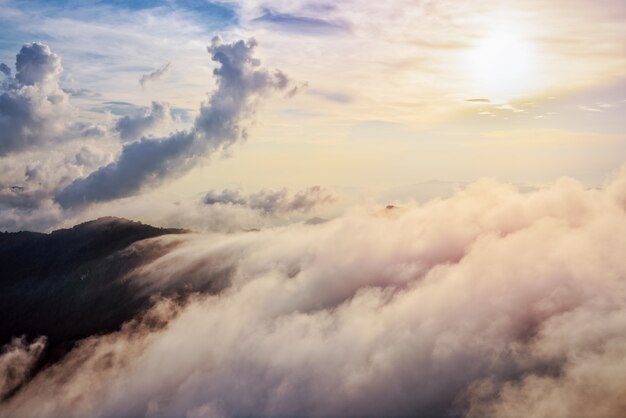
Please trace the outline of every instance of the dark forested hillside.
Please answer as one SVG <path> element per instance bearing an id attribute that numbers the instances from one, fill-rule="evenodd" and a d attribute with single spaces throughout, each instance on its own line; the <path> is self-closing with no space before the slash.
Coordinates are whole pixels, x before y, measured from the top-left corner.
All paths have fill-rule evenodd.
<path id="1" fill-rule="evenodd" d="M 133 282 L 125 279 L 131 271 L 142 262 L 160 255 L 165 249 L 155 246 L 135 246 L 132 251 L 124 251 L 130 245 L 139 241 L 168 234 L 180 234 L 188 231 L 177 229 L 163 229 L 124 219 L 107 217 L 47 234 L 30 232 L 0 233 L 0 332 L 0 345 L 6 344 L 14 337 L 24 336 L 29 340 L 41 336 L 47 336 L 47 349 L 41 358 L 39 367 L 56 360 L 70 349 L 76 341 L 89 336 L 114 331 L 150 304 L 150 293 L 132 291 Z"/>

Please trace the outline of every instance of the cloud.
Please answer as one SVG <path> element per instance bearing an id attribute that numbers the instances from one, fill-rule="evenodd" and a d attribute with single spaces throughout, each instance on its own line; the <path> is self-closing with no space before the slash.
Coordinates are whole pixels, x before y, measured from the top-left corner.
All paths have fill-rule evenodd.
<path id="1" fill-rule="evenodd" d="M 465 100 L 466 102 L 479 103 L 491 103 L 491 100 L 484 98 L 475 98 L 471 99 L 467 99 Z"/>
<path id="2" fill-rule="evenodd" d="M 82 146 L 74 156 L 74 160 L 77 165 L 90 168 L 100 166 L 104 163 L 106 159 L 102 152 L 99 152 L 90 147 L 86 146 Z"/>
<path id="3" fill-rule="evenodd" d="M 142 76 L 139 80 L 139 82 L 143 88 L 149 83 L 153 82 L 160 79 L 167 74 L 168 74 L 171 68 L 171 64 L 172 63 L 168 62 L 161 67 L 147 74 L 142 75 Z"/>
<path id="4" fill-rule="evenodd" d="M 158 302 L 151 315 L 166 326 L 151 329 L 149 321 L 134 323 L 116 333 L 88 338 L 60 362 L 43 371 L 1 406 L 0 416 L 30 416 L 396 416 L 620 416 L 623 412 L 624 374 L 626 370 L 626 293 L 625 289 L 626 265 L 622 250 L 626 245 L 626 170 L 601 190 L 587 189 L 573 180 L 563 179 L 549 187 L 523 194 L 511 186 L 487 180 L 472 184 L 450 197 L 388 214 L 359 210 L 319 225 L 295 225 L 251 233 L 186 236 L 174 249 L 138 268 L 138 286 L 188 280 L 210 280 L 217 275 L 229 285 L 217 296 L 197 295 L 170 312 L 171 301 Z M 146 245 L 166 245 L 168 238 L 159 238 Z"/>
<path id="5" fill-rule="evenodd" d="M 110 113 L 114 115 L 123 116 L 134 115 L 145 109 L 141 107 L 129 102 L 119 101 L 107 101 L 92 107 L 90 110 L 101 113 Z"/>
<path id="6" fill-rule="evenodd" d="M 8 185 L 2 184 L 3 188 L 0 192 L 0 209 L 5 210 L 10 209 L 17 209 L 34 210 L 40 207 L 41 203 L 50 196 L 47 191 L 40 188 L 35 188 L 32 190 L 25 185 L 17 184 Z"/>
<path id="7" fill-rule="evenodd" d="M 30 344 L 26 342 L 24 338 L 14 338 L 12 342 L 3 347 L 0 356 L 0 399 L 2 399 L 21 384 L 29 377 L 29 373 L 36 361 L 43 351 L 46 343 L 46 339 L 41 337 L 36 339 Z"/>
<path id="8" fill-rule="evenodd" d="M 352 95 L 342 92 L 328 91 L 317 89 L 307 89 L 307 94 L 323 98 L 330 101 L 337 103 L 344 104 L 348 104 L 354 101 L 354 97 Z"/>
<path id="9" fill-rule="evenodd" d="M 68 127 L 67 120 L 70 110 L 67 94 L 60 89 L 58 83 L 58 78 L 62 70 L 60 58 L 51 52 L 47 45 L 39 43 L 31 43 L 23 46 L 17 56 L 15 78 L 3 85 L 5 91 L 0 96 L 0 156 L 18 152 L 34 147 L 65 139 L 63 134 Z"/>
<path id="10" fill-rule="evenodd" d="M 101 97 L 101 94 L 92 90 L 84 88 L 77 89 L 67 88 L 63 88 L 63 91 L 67 94 L 72 97 L 81 98 L 85 98 L 92 99 Z"/>
<path id="11" fill-rule="evenodd" d="M 121 154 L 117 160 L 95 171 L 88 176 L 74 181 L 55 196 L 55 201 L 65 208 L 84 205 L 91 202 L 111 200 L 133 194 L 140 190 L 144 184 L 158 182 L 169 174 L 184 170 L 190 166 L 190 157 L 188 153 L 193 141 L 194 136 L 187 132 L 181 132 L 162 139 L 142 139 L 124 146 Z"/>
<path id="12" fill-rule="evenodd" d="M 350 27 L 346 23 L 340 22 L 334 22 L 314 17 L 301 16 L 285 13 L 281 13 L 271 9 L 267 8 L 262 10 L 262 15 L 252 20 L 254 22 L 268 24 L 276 28 L 292 32 L 307 34 L 333 34 L 346 33 L 350 32 Z"/>
<path id="13" fill-rule="evenodd" d="M 203 199 L 195 197 L 173 201 L 165 201 L 157 195 L 139 195 L 91 206 L 80 211 L 61 213 L 65 215 L 54 224 L 47 224 L 45 230 L 67 226 L 112 214 L 129 219 L 140 219 L 148 224 L 166 227 L 178 227 L 204 233 L 234 233 L 243 231 L 262 230 L 303 222 L 315 217 L 329 219 L 336 217 L 347 203 L 339 196 L 331 202 L 320 202 L 306 210 L 294 210 L 280 209 L 273 212 L 265 212 L 258 208 L 252 208 L 245 200 L 251 193 L 244 193 L 240 190 L 230 189 L 236 195 L 225 197 L 220 196 L 221 191 L 212 192 L 215 199 L 220 199 L 222 203 L 205 204 Z M 37 228 L 40 224 L 29 225 L 30 218 L 25 218 L 23 222 L 7 216 L 6 227 L 0 210 L 0 230 L 7 229 L 12 231 Z M 237 200 L 236 194 L 240 195 L 239 203 L 229 203 Z M 293 194 L 289 193 L 289 198 L 293 198 Z M 330 191 L 324 190 L 329 194 L 333 195 Z"/>
<path id="14" fill-rule="evenodd" d="M 27 229 L 46 230 L 64 219 L 57 205 L 53 204 L 52 197 L 73 179 L 80 177 L 111 161 L 114 156 L 110 150 L 102 146 L 107 137 L 86 135 L 93 128 L 85 127 L 81 141 L 60 142 L 46 149 L 29 149 L 0 160 L 0 230 L 22 230 Z M 93 133 L 99 135 L 101 131 Z"/>
<path id="15" fill-rule="evenodd" d="M 135 139 L 141 136 L 146 132 L 167 124 L 171 119 L 171 113 L 169 105 L 167 104 L 156 102 L 152 102 L 151 108 L 142 115 L 137 115 L 133 116 L 129 115 L 123 117 L 118 120 L 115 126 L 115 130 L 118 131 L 122 140 L 126 140 Z"/>
<path id="16" fill-rule="evenodd" d="M 598 113 L 603 111 L 601 109 L 589 106 L 580 105 L 578 108 L 580 110 L 588 112 L 593 112 Z"/>
<path id="17" fill-rule="evenodd" d="M 4 63 L 0 63 L 0 72 L 6 76 L 10 77 L 11 75 L 11 68 Z"/>
<path id="18" fill-rule="evenodd" d="M 317 206 L 329 203 L 336 199 L 335 195 L 331 192 L 323 189 L 319 186 L 313 186 L 297 192 L 295 195 L 289 195 L 287 188 L 277 190 L 266 189 L 243 196 L 239 190 L 225 189 L 222 192 L 210 191 L 206 194 L 203 200 L 206 205 L 229 204 L 246 206 L 254 210 L 257 210 L 267 214 L 279 212 L 290 212 L 295 211 L 308 212 Z"/>
<path id="19" fill-rule="evenodd" d="M 207 193 L 204 198 L 203 202 L 208 205 L 223 204 L 247 205 L 247 198 L 241 195 L 241 191 L 230 189 L 225 189 L 221 192 L 217 192 L 212 190 Z"/>
<path id="20" fill-rule="evenodd" d="M 253 55 L 258 43 L 253 39 L 224 44 L 220 37 L 215 37 L 207 50 L 219 65 L 213 72 L 217 81 L 218 88 L 202 106 L 191 130 L 176 133 L 161 139 L 142 139 L 124 146 L 118 160 L 97 170 L 85 178 L 77 179 L 54 198 L 64 208 L 72 207 L 129 196 L 139 192 L 142 188 L 161 183 L 167 178 L 179 175 L 189 170 L 198 158 L 225 149 L 247 135 L 244 124 L 255 112 L 260 100 L 271 92 L 288 89 L 290 83 L 285 74 L 277 70 L 272 72 L 262 67 L 260 61 Z"/>

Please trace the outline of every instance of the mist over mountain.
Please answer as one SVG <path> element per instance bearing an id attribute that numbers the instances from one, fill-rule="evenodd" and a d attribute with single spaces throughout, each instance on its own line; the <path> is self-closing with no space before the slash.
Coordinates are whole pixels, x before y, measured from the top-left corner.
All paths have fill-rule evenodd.
<path id="1" fill-rule="evenodd" d="M 601 189 L 589 189 L 567 178 L 543 189 L 528 191 L 491 181 L 475 182 L 446 199 L 353 212 L 324 222 L 302 222 L 250 232 L 200 234 L 152 227 L 109 217 L 48 234 L 20 233 L 2 234 L 2 351 L 0 361 L 1 416 L 189 416 L 212 417 L 261 416 L 522 416 L 620 416 L 624 410 L 622 374 L 626 371 L 625 311 L 626 168 Z"/>
<path id="2" fill-rule="evenodd" d="M 29 340 L 44 335 L 47 340 L 47 348 L 39 362 L 40 366 L 57 360 L 72 348 L 75 342 L 91 335 L 115 331 L 125 322 L 150 306 L 152 294 L 138 292 L 139 285 L 132 280 L 132 270 L 142 263 L 159 256 L 170 248 L 161 246 L 135 245 L 151 238 L 167 235 L 185 234 L 187 230 L 158 228 L 120 218 L 106 217 L 47 234 L 30 232 L 0 233 L 0 315 L 3 319 L 0 323 L 0 345 L 8 344 L 12 338 L 22 336 Z"/>

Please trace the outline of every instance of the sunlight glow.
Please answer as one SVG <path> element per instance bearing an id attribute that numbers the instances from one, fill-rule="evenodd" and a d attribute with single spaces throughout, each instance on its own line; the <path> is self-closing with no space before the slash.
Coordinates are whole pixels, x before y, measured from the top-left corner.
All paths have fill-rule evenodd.
<path id="1" fill-rule="evenodd" d="M 474 48 L 469 51 L 468 59 L 473 72 L 474 83 L 482 94 L 507 100 L 513 96 L 527 94 L 533 85 L 534 56 L 532 43 L 527 39 L 519 28 L 503 26 L 492 31 L 488 36 L 481 39 Z"/>

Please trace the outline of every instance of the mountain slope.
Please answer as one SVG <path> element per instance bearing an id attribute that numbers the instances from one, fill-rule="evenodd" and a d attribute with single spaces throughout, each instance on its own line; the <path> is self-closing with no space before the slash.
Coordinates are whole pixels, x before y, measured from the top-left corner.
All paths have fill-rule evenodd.
<path id="1" fill-rule="evenodd" d="M 47 347 L 36 369 L 55 361 L 68 351 L 79 340 L 95 334 L 101 334 L 117 330 L 122 323 L 131 319 L 151 304 L 149 292 L 135 292 L 132 281 L 123 279 L 135 268 L 147 260 L 156 258 L 167 250 L 159 246 L 135 246 L 132 251 L 126 250 L 130 245 L 146 239 L 172 234 L 183 234 L 186 230 L 158 228 L 120 218 L 107 217 L 81 224 L 69 229 L 58 230 L 48 234 L 28 232 L 0 233 L 0 333 L 0 345 L 6 344 L 14 337 L 24 336 L 29 340 L 42 335 L 47 336 Z"/>

